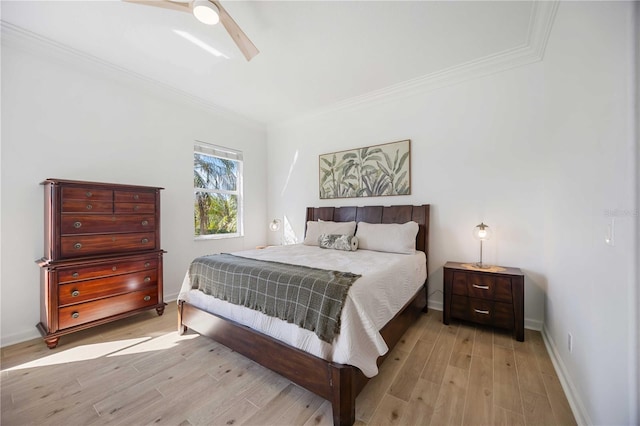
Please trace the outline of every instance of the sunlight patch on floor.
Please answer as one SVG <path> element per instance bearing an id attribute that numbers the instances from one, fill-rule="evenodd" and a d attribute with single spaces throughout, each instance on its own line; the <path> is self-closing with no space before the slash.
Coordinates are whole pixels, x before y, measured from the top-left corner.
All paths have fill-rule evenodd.
<path id="1" fill-rule="evenodd" d="M 150 337 L 142 337 L 133 339 L 121 340 L 77 346 L 27 363 L 12 367 L 2 371 L 8 371 L 39 367 L 90 360 L 109 355 L 110 354 L 138 344 L 150 339 Z"/>
<path id="2" fill-rule="evenodd" d="M 6 369 L 1 371 L 10 371 L 84 361 L 105 357 L 136 354 L 146 352 L 166 350 L 175 347 L 182 341 L 198 338 L 199 334 L 192 334 L 180 336 L 177 332 L 169 332 L 157 337 L 153 337 L 147 336 L 138 338 L 82 345 L 65 350 L 22 364 Z"/>
<path id="3" fill-rule="evenodd" d="M 109 354 L 108 356 L 115 356 L 136 354 L 146 352 L 164 350 L 176 347 L 181 341 L 190 340 L 199 337 L 199 334 L 179 335 L 177 331 L 175 332 L 171 332 L 127 348 L 120 351 Z"/>

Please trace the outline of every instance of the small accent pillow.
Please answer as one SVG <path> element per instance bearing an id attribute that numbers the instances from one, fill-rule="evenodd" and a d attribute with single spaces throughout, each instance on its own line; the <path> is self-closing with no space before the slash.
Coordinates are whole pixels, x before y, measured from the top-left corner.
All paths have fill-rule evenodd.
<path id="1" fill-rule="evenodd" d="M 362 249 L 393 253 L 410 254 L 415 253 L 416 241 L 416 237 L 419 227 L 415 221 L 411 221 L 403 224 L 374 224 L 363 222 L 358 222 L 356 235 L 359 241 L 359 248 Z"/>
<path id="2" fill-rule="evenodd" d="M 358 238 L 354 236 L 337 234 L 321 234 L 318 238 L 318 244 L 320 248 L 332 249 L 348 251 L 356 251 L 358 247 Z"/>
<path id="3" fill-rule="evenodd" d="M 322 234 L 338 234 L 351 236 L 355 235 L 356 221 L 346 222 L 341 222 L 325 221 L 321 222 L 313 221 L 308 221 L 306 232 L 303 244 L 307 245 L 318 246 L 318 237 Z"/>

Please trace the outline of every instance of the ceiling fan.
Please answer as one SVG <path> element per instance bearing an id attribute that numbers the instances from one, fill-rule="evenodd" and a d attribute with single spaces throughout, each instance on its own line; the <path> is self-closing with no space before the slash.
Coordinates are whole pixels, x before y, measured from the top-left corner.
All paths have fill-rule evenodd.
<path id="1" fill-rule="evenodd" d="M 217 0 L 122 0 L 126 2 L 154 6 L 163 8 L 191 13 L 200 21 L 209 25 L 214 25 L 220 21 L 245 57 L 249 61 L 260 52 Z"/>

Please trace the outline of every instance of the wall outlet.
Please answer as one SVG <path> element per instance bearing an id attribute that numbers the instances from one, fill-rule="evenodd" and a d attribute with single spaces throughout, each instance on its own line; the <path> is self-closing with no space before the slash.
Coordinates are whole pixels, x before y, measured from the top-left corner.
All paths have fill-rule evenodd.
<path id="1" fill-rule="evenodd" d="M 568 333 L 568 337 L 567 341 L 568 349 L 569 353 L 572 353 L 573 343 L 573 338 L 571 333 Z"/>

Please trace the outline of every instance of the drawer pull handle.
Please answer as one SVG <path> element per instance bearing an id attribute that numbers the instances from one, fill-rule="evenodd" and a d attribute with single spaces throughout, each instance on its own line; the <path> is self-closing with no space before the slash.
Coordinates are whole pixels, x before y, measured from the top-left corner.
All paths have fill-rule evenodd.
<path id="1" fill-rule="evenodd" d="M 76 221 L 76 223 L 75 221 L 73 225 L 74 227 L 75 228 L 80 228 L 82 225 L 80 221 Z"/>
<path id="2" fill-rule="evenodd" d="M 80 243 L 75 243 L 74 246 L 75 249 L 80 249 L 82 248 L 82 244 Z"/>
<path id="3" fill-rule="evenodd" d="M 137 200 L 139 199 L 139 195 L 138 194 L 134 194 L 133 197 L 136 201 Z"/>
<path id="4" fill-rule="evenodd" d="M 86 207 L 87 210 L 91 210 L 92 209 L 92 205 L 91 204 L 87 204 Z"/>
<path id="5" fill-rule="evenodd" d="M 112 271 L 116 271 L 117 269 L 116 265 L 115 267 L 114 265 L 112 268 Z"/>
<path id="6" fill-rule="evenodd" d="M 475 312 L 479 314 L 487 315 L 489 314 L 489 310 L 482 310 L 474 309 Z"/>
<path id="7" fill-rule="evenodd" d="M 149 222 L 146 220 L 144 220 L 141 222 L 142 226 L 147 226 Z"/>
<path id="8" fill-rule="evenodd" d="M 150 262 L 145 262 L 144 267 L 146 268 L 150 266 Z"/>
<path id="9" fill-rule="evenodd" d="M 80 314 L 77 312 L 73 312 L 71 315 L 71 317 L 75 319 L 79 318 Z"/>
<path id="10" fill-rule="evenodd" d="M 92 192 L 88 191 L 85 193 L 86 197 L 90 198 L 88 197 L 92 197 Z"/>
<path id="11" fill-rule="evenodd" d="M 149 295 L 147 295 L 144 297 L 144 301 L 148 301 L 152 299 L 151 298 Z"/>
<path id="12" fill-rule="evenodd" d="M 78 278 L 79 277 L 79 273 L 75 272 L 72 274 L 73 279 L 74 278 Z"/>
<path id="13" fill-rule="evenodd" d="M 80 294 L 81 293 L 77 290 L 73 290 L 71 294 L 72 297 L 78 297 Z"/>
<path id="14" fill-rule="evenodd" d="M 151 280 L 152 279 L 148 276 L 144 278 L 144 282 L 150 282 Z"/>
<path id="15" fill-rule="evenodd" d="M 138 205 L 136 205 L 132 208 L 136 211 L 139 210 L 140 206 Z"/>
<path id="16" fill-rule="evenodd" d="M 147 244 L 149 241 L 149 239 L 147 238 L 143 238 L 141 241 L 142 244 Z"/>
<path id="17" fill-rule="evenodd" d="M 475 288 L 485 290 L 489 290 L 489 286 L 485 286 L 476 284 L 471 285 Z"/>

